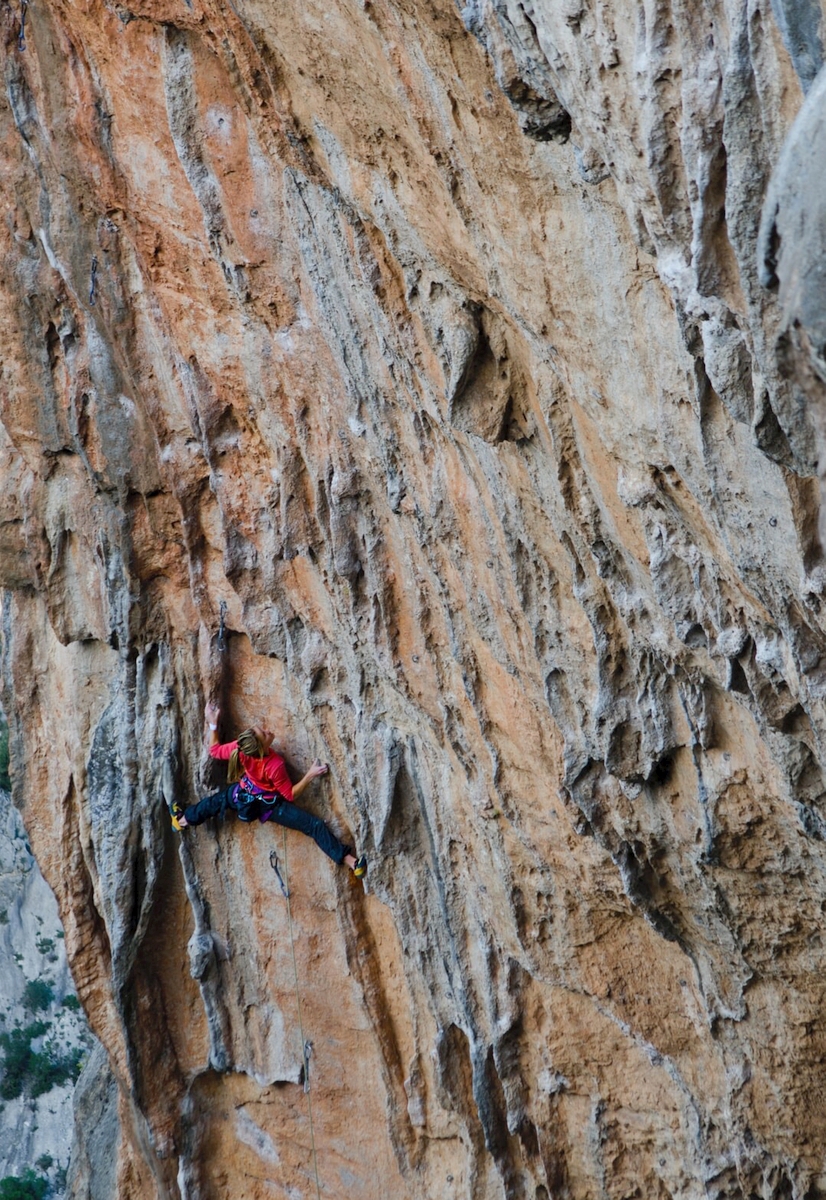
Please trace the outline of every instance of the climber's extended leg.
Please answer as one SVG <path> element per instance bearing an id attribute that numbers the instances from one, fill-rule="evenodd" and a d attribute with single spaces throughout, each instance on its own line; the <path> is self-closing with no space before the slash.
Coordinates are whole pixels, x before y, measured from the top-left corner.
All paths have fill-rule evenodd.
<path id="1" fill-rule="evenodd" d="M 217 792 L 201 798 L 196 804 L 187 807 L 181 812 L 176 813 L 177 803 L 172 807 L 173 826 L 178 829 L 187 826 L 200 824 L 214 816 L 222 815 L 228 806 L 232 807 L 231 798 L 237 787 L 235 783 Z"/>
<path id="2" fill-rule="evenodd" d="M 313 838 L 321 850 L 337 864 L 341 865 L 350 854 L 347 847 L 332 833 L 322 820 L 291 802 L 282 800 L 272 807 L 272 819 L 279 824 L 299 831 Z"/>

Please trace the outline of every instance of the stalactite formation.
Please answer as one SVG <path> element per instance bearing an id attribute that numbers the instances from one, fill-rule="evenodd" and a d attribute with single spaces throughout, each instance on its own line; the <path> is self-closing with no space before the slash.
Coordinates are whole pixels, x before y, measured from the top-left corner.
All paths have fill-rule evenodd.
<path id="1" fill-rule="evenodd" d="M 0 561 L 3 706 L 10 716 L 14 798 L 59 905 L 76 989 L 103 1050 L 83 1080 L 73 1192 L 79 1199 L 189 1200 L 315 1193 L 374 1200 L 826 1197 L 824 912 L 826 908 L 826 565 L 820 531 L 826 379 L 823 12 L 817 0 L 649 0 L 630 6 L 584 0 L 472 0 L 463 8 L 411 0 L 75 0 L 0 7 L 4 87 L 0 101 Z M 174 833 L 166 805 L 202 794 L 216 782 L 203 751 L 203 702 L 220 702 L 226 736 L 265 716 L 297 771 L 319 755 L 332 769 L 307 803 L 371 860 L 365 888 L 295 833 L 286 842 L 293 927 L 269 858 L 281 831 L 229 821 Z"/>

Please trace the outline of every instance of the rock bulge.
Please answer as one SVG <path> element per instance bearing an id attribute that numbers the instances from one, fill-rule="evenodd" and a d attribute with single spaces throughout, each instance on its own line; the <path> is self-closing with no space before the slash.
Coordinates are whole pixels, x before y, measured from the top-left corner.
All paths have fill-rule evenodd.
<path id="1" fill-rule="evenodd" d="M 105 1096 L 113 1169 L 76 1178 L 94 1200 L 315 1194 L 384 1198 L 811 1197 L 826 1195 L 822 1094 L 826 636 L 820 486 L 823 434 L 823 12 L 816 1 L 604 4 L 574 0 L 473 0 L 463 9 L 402 0 L 290 4 L 214 0 L 38 1 L 2 9 L 0 369 L 0 566 L 4 705 L 12 719 L 13 788 L 40 865 L 58 897 L 76 989 L 109 1059 L 82 1097 Z M 295 835 L 229 823 L 172 835 L 164 805 L 216 784 L 202 750 L 202 702 L 221 700 L 227 735 L 266 714 L 296 770 L 320 755 L 332 768 L 307 803 L 371 858 L 365 893 Z M 269 861 L 274 849 L 290 881 L 292 922 Z"/>

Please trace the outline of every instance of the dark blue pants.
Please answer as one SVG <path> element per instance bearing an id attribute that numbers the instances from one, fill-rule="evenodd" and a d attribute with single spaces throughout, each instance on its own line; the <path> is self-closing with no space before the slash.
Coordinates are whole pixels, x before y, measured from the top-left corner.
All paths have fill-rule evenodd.
<path id="1" fill-rule="evenodd" d="M 335 862 L 341 864 L 348 849 L 329 829 L 321 819 L 302 809 L 292 802 L 281 800 L 263 810 L 269 813 L 267 819 L 285 827 L 299 831 L 312 838 L 323 852 Z M 234 810 L 232 799 L 236 789 L 234 784 L 216 793 L 204 797 L 195 804 L 186 808 L 184 815 L 188 825 L 197 825 L 214 816 L 222 815 L 228 809 Z"/>
<path id="2" fill-rule="evenodd" d="M 195 804 L 187 807 L 183 813 L 188 825 L 197 825 L 214 816 L 222 816 L 226 809 L 232 807 L 230 800 L 238 785 L 232 784 L 218 792 L 203 797 Z"/>

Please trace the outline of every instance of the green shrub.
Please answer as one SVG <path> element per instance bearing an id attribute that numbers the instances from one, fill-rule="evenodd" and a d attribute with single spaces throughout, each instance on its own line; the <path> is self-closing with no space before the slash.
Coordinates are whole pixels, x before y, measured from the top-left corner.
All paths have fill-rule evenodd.
<path id="1" fill-rule="evenodd" d="M 4 1053 L 3 1076 L 0 1086 L 0 1096 L 4 1099 L 13 1099 L 21 1095 L 30 1076 L 35 1055 L 31 1045 L 33 1040 L 43 1035 L 49 1028 L 45 1022 L 39 1021 L 22 1028 L 17 1028 L 9 1032 L 0 1033 L 0 1048 Z"/>
<path id="2" fill-rule="evenodd" d="M 80 1061 L 82 1057 L 82 1050 L 77 1048 L 62 1056 L 55 1055 L 48 1047 L 46 1052 L 33 1055 L 30 1079 L 30 1091 L 33 1098 L 50 1091 L 53 1087 L 61 1085 L 69 1080 L 76 1081 L 80 1073 Z"/>
<path id="3" fill-rule="evenodd" d="M 79 1012 L 81 1007 L 80 1003 L 77 996 L 72 994 L 70 994 L 65 996 L 62 1002 L 62 1006 L 73 1012 Z"/>
<path id="4" fill-rule="evenodd" d="M 76 1048 L 61 1056 L 52 1044 L 47 1044 L 42 1051 L 35 1051 L 32 1047 L 32 1042 L 43 1035 L 49 1027 L 44 1021 L 37 1021 L 23 1028 L 17 1028 L 9 1032 L 0 1033 L 0 1048 L 4 1052 L 3 1075 L 0 1085 L 0 1096 L 4 1099 L 14 1099 L 25 1092 L 35 1098 L 70 1080 L 76 1081 L 81 1069 L 82 1049 Z"/>
<path id="5" fill-rule="evenodd" d="M 36 1162 L 36 1165 L 40 1171 L 44 1173 L 48 1172 L 54 1161 L 51 1155 L 47 1153 L 41 1156 Z"/>
<path id="6" fill-rule="evenodd" d="M 49 1008 L 54 999 L 54 992 L 50 985 L 44 980 L 34 980 L 27 983 L 23 993 L 22 1002 L 25 1009 L 31 1012 L 43 1011 Z"/>
<path id="7" fill-rule="evenodd" d="M 8 1176 L 0 1180 L 0 1200 L 44 1200 L 48 1189 L 48 1181 L 41 1176 L 37 1176 L 31 1169 L 26 1169 L 22 1176 Z"/>
<path id="8" fill-rule="evenodd" d="M 38 937 L 36 941 L 37 949 L 40 954 L 50 954 L 54 949 L 55 943 L 53 939 L 47 938 L 42 938 Z"/>

